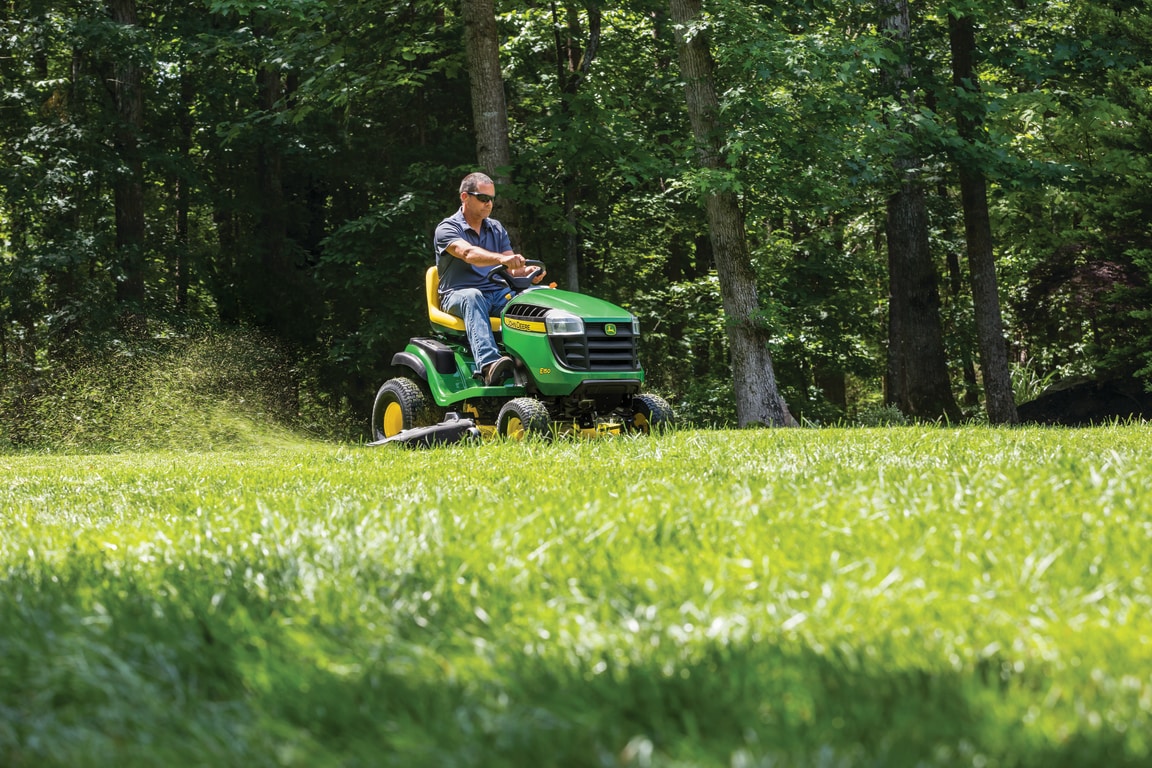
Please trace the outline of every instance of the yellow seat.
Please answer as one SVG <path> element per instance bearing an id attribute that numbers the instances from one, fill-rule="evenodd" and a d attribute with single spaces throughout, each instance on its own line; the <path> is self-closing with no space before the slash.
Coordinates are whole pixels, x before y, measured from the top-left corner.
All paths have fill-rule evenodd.
<path id="1" fill-rule="evenodd" d="M 463 319 L 444 311 L 440 307 L 440 298 L 438 292 L 438 268 L 434 265 L 426 271 L 426 299 L 428 315 L 430 320 L 434 326 L 440 326 L 463 333 L 465 332 L 465 325 Z M 490 317 L 491 330 L 495 333 L 501 332 L 501 321 L 499 317 Z"/>

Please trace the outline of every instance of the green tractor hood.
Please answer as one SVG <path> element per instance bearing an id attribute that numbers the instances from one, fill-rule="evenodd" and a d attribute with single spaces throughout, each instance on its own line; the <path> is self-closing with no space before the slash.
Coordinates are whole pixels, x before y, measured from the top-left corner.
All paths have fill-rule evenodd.
<path id="1" fill-rule="evenodd" d="M 599 320 L 631 323 L 634 317 L 626 310 L 611 303 L 595 297 L 557 289 L 535 289 L 519 294 L 509 303 L 508 307 L 538 306 L 543 308 L 562 310 L 588 320 Z M 511 316 L 520 316 L 520 312 L 512 311 Z"/>

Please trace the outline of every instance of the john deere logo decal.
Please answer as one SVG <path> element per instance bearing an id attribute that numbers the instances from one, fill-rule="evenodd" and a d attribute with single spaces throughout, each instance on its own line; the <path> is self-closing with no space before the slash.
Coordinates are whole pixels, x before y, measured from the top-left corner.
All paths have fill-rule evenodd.
<path id="1" fill-rule="evenodd" d="M 610 336 L 615 336 L 617 332 L 617 328 L 615 324 L 609 323 L 604 326 L 605 335 Z"/>

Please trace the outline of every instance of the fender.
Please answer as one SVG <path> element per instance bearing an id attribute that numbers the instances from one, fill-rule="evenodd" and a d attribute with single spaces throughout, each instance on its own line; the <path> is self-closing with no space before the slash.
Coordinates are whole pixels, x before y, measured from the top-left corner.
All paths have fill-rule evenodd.
<path id="1" fill-rule="evenodd" d="M 426 382 L 428 381 L 427 370 L 425 364 L 418 356 L 406 351 L 395 353 L 392 359 L 392 365 L 394 366 L 410 368 L 419 378 Z"/>

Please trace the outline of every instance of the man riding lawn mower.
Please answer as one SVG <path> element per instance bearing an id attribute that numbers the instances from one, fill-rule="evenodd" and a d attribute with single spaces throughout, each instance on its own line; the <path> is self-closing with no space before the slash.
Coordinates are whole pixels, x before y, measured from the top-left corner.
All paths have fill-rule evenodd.
<path id="1" fill-rule="evenodd" d="M 642 393 L 645 375 L 638 359 L 639 322 L 627 311 L 604 300 L 532 283 L 533 274 L 514 276 L 503 265 L 492 269 L 488 279 L 500 282 L 513 295 L 500 314 L 489 321 L 500 352 L 511 360 L 511 377 L 497 383 L 484 380 L 466 338 L 464 320 L 440 309 L 438 268 L 433 266 L 426 273 L 425 295 L 433 336 L 413 338 L 392 360 L 393 365 L 406 368 L 406 375 L 386 381 L 376 395 L 372 417 L 373 437 L 378 442 L 450 442 L 474 433 L 522 438 L 525 434 L 594 436 L 609 433 L 649 431 L 670 424 L 674 416 L 669 404 L 656 395 Z M 527 265 L 543 267 L 541 262 L 530 261 Z"/>

